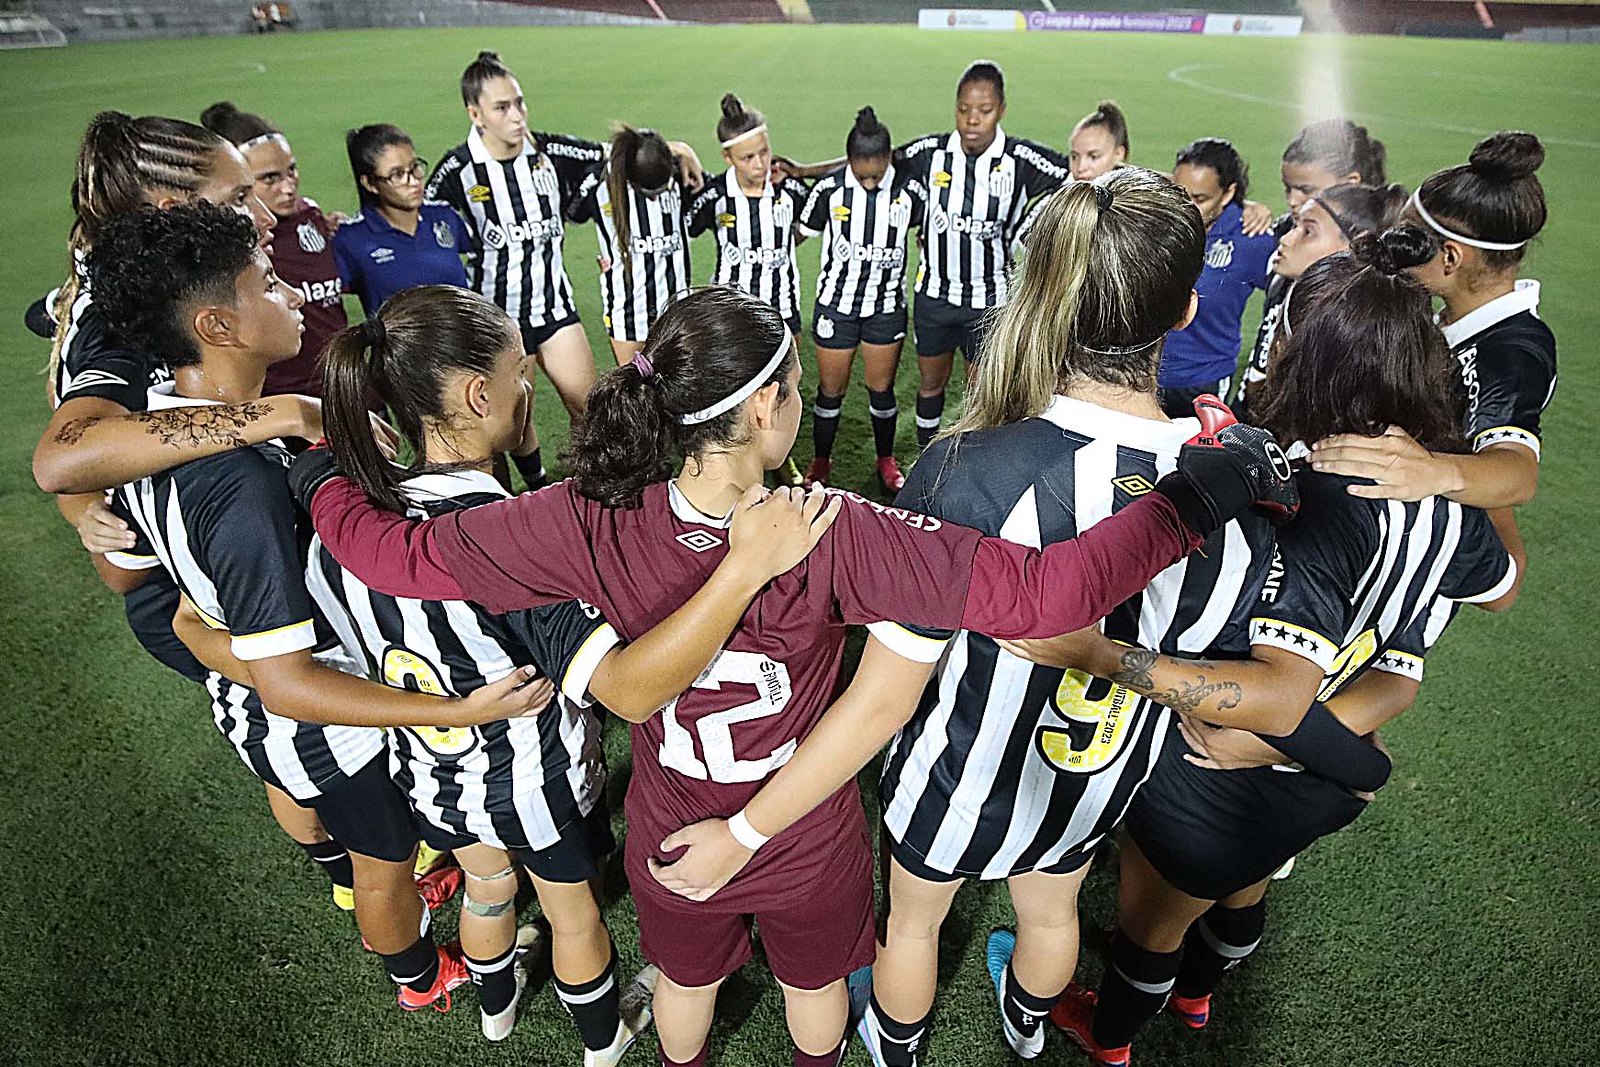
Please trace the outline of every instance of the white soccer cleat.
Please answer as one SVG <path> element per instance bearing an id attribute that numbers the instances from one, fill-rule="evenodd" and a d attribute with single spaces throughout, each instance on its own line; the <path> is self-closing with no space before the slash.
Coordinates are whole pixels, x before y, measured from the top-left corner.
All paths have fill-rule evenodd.
<path id="1" fill-rule="evenodd" d="M 653 1018 L 653 993 L 660 971 L 655 965 L 647 965 L 638 972 L 619 995 L 619 1019 L 617 1035 L 610 1046 L 602 1050 L 585 1050 L 584 1067 L 616 1067 L 639 1035 L 648 1028 Z"/>
<path id="2" fill-rule="evenodd" d="M 526 966 L 519 951 L 513 963 L 515 982 L 515 994 L 510 1004 L 501 1012 L 493 1014 L 480 1010 L 482 1032 L 487 1041 L 496 1042 L 504 1040 L 511 1032 L 514 1027 L 521 998 L 528 980 Z"/>
<path id="3" fill-rule="evenodd" d="M 1291 874 L 1295 865 L 1295 858 L 1291 857 L 1276 871 L 1271 876 L 1271 880 L 1276 881 L 1287 879 Z"/>

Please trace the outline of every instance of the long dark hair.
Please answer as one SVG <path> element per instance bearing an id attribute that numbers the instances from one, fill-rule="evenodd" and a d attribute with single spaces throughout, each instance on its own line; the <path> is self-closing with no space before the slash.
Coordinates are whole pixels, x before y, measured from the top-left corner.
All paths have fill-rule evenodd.
<path id="1" fill-rule="evenodd" d="M 892 139 L 889 129 L 879 120 L 873 107 L 867 105 L 858 111 L 853 125 L 846 139 L 846 153 L 848 160 L 875 159 L 890 156 L 892 152 Z"/>
<path id="2" fill-rule="evenodd" d="M 1460 448 L 1459 413 L 1448 346 L 1434 321 L 1429 293 L 1403 271 L 1431 256 L 1432 238 L 1415 228 L 1407 227 L 1356 237 L 1348 251 L 1328 256 L 1309 267 L 1297 282 L 1284 312 L 1292 322 L 1290 337 L 1269 368 L 1266 403 L 1259 413 L 1261 423 L 1283 441 L 1313 442 L 1337 434 L 1381 435 L 1390 424 L 1399 426 L 1431 451 Z"/>
<path id="3" fill-rule="evenodd" d="M 403 290 L 389 299 L 372 319 L 339 332 L 328 344 L 323 357 L 323 416 L 327 437 L 339 464 L 376 503 L 389 510 L 403 513 L 408 506 L 401 485 L 407 477 L 426 470 L 448 469 L 425 454 L 424 421 L 447 417 L 443 397 L 446 378 L 452 371 L 491 376 L 499 359 L 509 350 L 520 350 L 521 338 L 516 325 L 502 309 L 472 291 L 449 285 L 427 285 Z M 401 469 L 383 456 L 372 435 L 367 400 L 375 392 L 387 406 L 399 435 L 411 449 L 411 466 Z"/>
<path id="4" fill-rule="evenodd" d="M 720 117 L 716 127 L 716 134 L 719 142 L 725 142 L 742 134 L 750 132 L 765 123 L 765 117 L 760 111 L 747 107 L 738 96 L 730 92 L 725 94 L 720 100 Z"/>
<path id="5" fill-rule="evenodd" d="M 232 101 L 221 101 L 208 106 L 201 114 L 201 123 L 205 128 L 218 134 L 237 146 L 256 138 L 283 133 L 279 127 L 261 115 L 241 111 Z"/>
<path id="6" fill-rule="evenodd" d="M 1399 183 L 1378 187 L 1361 184 L 1340 184 L 1325 189 L 1314 198 L 1334 220 L 1349 241 L 1364 233 L 1380 233 L 1399 223 L 1408 196 L 1407 192 Z"/>
<path id="7" fill-rule="evenodd" d="M 142 351 L 158 355 L 166 365 L 173 368 L 199 363 L 202 355 L 186 310 L 198 302 L 234 305 L 238 277 L 251 263 L 259 245 L 253 221 L 227 208 L 199 201 L 160 211 L 148 205 L 105 222 L 85 260 L 95 298 L 118 337 Z"/>
<path id="8" fill-rule="evenodd" d="M 1285 149 L 1282 158 L 1285 163 L 1320 166 L 1334 174 L 1356 173 L 1361 184 L 1379 186 L 1386 184 L 1386 149 L 1383 142 L 1371 136 L 1367 128 L 1347 119 L 1331 118 L 1311 123 L 1301 128 Z"/>
<path id="9" fill-rule="evenodd" d="M 692 291 L 674 302 L 652 326 L 643 349 L 634 362 L 603 374 L 590 393 L 586 418 L 575 428 L 565 457 L 581 494 L 611 507 L 638 507 L 646 486 L 670 478 L 670 459 L 675 454 L 687 460 L 744 445 L 742 405 L 707 421 L 684 426 L 681 416 L 704 410 L 733 395 L 762 372 L 787 336 L 786 324 L 772 306 L 728 287 L 715 286 Z M 788 397 L 787 377 L 798 355 L 790 338 L 786 356 L 762 385 L 779 383 L 781 400 Z"/>
<path id="10" fill-rule="evenodd" d="M 498 53 L 491 50 L 482 50 L 464 70 L 460 80 L 460 89 L 464 105 L 469 106 L 475 105 L 488 81 L 501 77 L 510 78 L 514 77 L 511 71 L 502 61 Z"/>
<path id="11" fill-rule="evenodd" d="M 1467 163 L 1438 171 L 1422 182 L 1417 198 L 1431 217 L 1464 235 L 1482 240 L 1506 243 L 1528 242 L 1541 231 L 1547 220 L 1547 206 L 1544 191 L 1536 173 L 1545 159 L 1544 147 L 1535 135 L 1520 131 L 1501 131 L 1476 144 Z M 1493 270 L 1502 270 L 1518 265 L 1526 251 L 1526 243 L 1509 250 L 1482 250 L 1483 262 Z"/>
<path id="12" fill-rule="evenodd" d="M 413 141 L 405 131 L 391 124 L 380 123 L 349 130 L 345 136 L 347 153 L 360 201 L 364 207 L 375 206 L 379 201 L 377 194 L 366 189 L 361 180 L 365 177 L 377 181 L 377 162 L 387 148 L 398 145 L 414 147 Z"/>
<path id="13" fill-rule="evenodd" d="M 1230 141 L 1220 138 L 1203 138 L 1190 143 L 1177 153 L 1174 167 L 1185 165 L 1211 168 L 1216 172 L 1221 188 L 1236 186 L 1228 203 L 1243 204 L 1248 188 L 1248 167 Z"/>
<path id="14" fill-rule="evenodd" d="M 1129 134 L 1125 116 L 1119 105 L 1109 99 L 1098 102 L 1095 110 L 1084 116 L 1076 125 L 1075 129 L 1080 129 L 1098 126 L 1104 128 L 1113 139 L 1115 145 L 1122 147 L 1126 151 L 1130 150 Z"/>
<path id="15" fill-rule="evenodd" d="M 649 190 L 660 188 L 672 180 L 676 172 L 676 164 L 670 148 L 663 136 L 653 129 L 638 129 L 622 123 L 613 134 L 607 180 L 612 223 L 625 269 L 631 273 L 631 198 L 628 191 L 630 185 Z"/>

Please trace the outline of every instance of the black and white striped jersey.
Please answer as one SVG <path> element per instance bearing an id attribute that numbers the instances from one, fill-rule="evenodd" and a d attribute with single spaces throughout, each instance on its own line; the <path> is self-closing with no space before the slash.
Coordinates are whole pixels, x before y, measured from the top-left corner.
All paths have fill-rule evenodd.
<path id="1" fill-rule="evenodd" d="M 1485 512 L 1434 496 L 1413 503 L 1352 497 L 1345 488 L 1355 480 L 1303 470 L 1297 477 L 1302 506 L 1295 520 L 1279 530 L 1277 551 L 1250 624 L 1252 644 L 1281 648 L 1316 663 L 1326 678 L 1317 699 L 1325 701 L 1370 667 L 1421 678 L 1421 656 L 1439 635 L 1457 604 L 1493 601 L 1508 592 L 1516 578 L 1516 567 Z"/>
<path id="2" fill-rule="evenodd" d="M 426 198 L 448 202 L 465 220 L 474 240 L 467 257 L 471 287 L 507 311 L 523 327 L 536 327 L 576 316 L 576 309 L 563 258 L 564 221 L 575 208 L 579 188 L 587 174 L 602 163 L 605 153 L 601 144 L 563 135 L 535 132 L 519 156 L 505 162 L 492 157 L 475 127 L 465 143 L 452 150 L 436 167 L 425 190 Z"/>
<path id="3" fill-rule="evenodd" d="M 895 165 L 926 186 L 929 196 L 926 217 L 919 231 L 920 262 L 915 288 L 918 296 L 978 310 L 1004 305 L 1008 297 L 1009 249 L 1030 201 L 1061 186 L 1071 177 L 1068 158 L 1038 143 L 1010 137 L 998 128 L 993 143 L 981 155 L 971 156 L 964 151 L 957 133 L 927 135 L 896 152 Z"/>
<path id="4" fill-rule="evenodd" d="M 899 311 L 905 306 L 905 269 L 910 229 L 922 223 L 927 202 L 927 189 L 921 181 L 890 166 L 875 191 L 865 190 L 848 164 L 821 177 L 812 188 L 799 218 L 800 231 L 809 237 L 823 236 L 816 303 L 841 318 L 862 318 Z"/>
<path id="5" fill-rule="evenodd" d="M 79 265 L 78 289 L 68 314 L 59 362 L 50 385 L 52 408 L 67 400 L 82 397 L 106 399 L 132 412 L 145 409 L 147 389 L 172 378 L 165 365 L 122 343 L 114 335 L 100 308 L 94 305 L 87 275 Z M 53 316 L 56 293 L 52 293 L 46 300 Z"/>
<path id="6" fill-rule="evenodd" d="M 1540 417 L 1552 398 L 1557 383 L 1556 344 L 1552 330 L 1537 317 L 1540 289 L 1538 281 L 1520 279 L 1512 292 L 1491 301 L 1442 329 L 1460 371 L 1459 383 L 1465 402 L 1464 433 L 1475 452 L 1495 444 L 1512 443 L 1529 449 L 1537 459 L 1541 451 Z"/>
<path id="7" fill-rule="evenodd" d="M 559 694 L 539 716 L 463 728 L 415 727 L 389 730 L 391 773 L 420 815 L 438 828 L 500 848 L 543 849 L 555 845 L 564 827 L 588 814 L 602 794 L 605 778 L 600 725 L 588 695 L 589 681 L 599 663 L 622 639 L 597 610 L 576 600 L 498 617 L 467 601 L 422 601 L 376 593 L 346 571 L 314 539 L 308 569 L 309 590 L 349 654 L 388 686 L 461 697 L 530 663 L 558 683 Z M 429 517 L 509 496 L 489 474 L 466 471 L 417 475 L 404 484 L 415 517 Z"/>
<path id="8" fill-rule="evenodd" d="M 1051 866 L 1094 845 L 1117 824 L 1160 753 L 1171 715 L 1167 709 L 1105 680 L 1030 663 L 1003 651 L 986 635 L 956 632 L 916 712 L 890 747 L 880 787 L 886 828 L 896 843 L 937 871 L 992 880 Z M 897 503 L 1035 548 L 1070 539 L 1152 489 L 1155 481 L 1175 468 L 1180 448 L 1199 428 L 1192 418 L 1166 422 L 1141 418 L 1059 396 L 1040 417 L 935 443 L 915 467 Z M 1264 518 L 1247 513 L 1215 533 L 1203 548 L 1159 574 L 1145 591 L 1108 615 L 1103 627 L 1111 637 L 1178 655 L 1248 653 L 1248 626 L 1271 556 L 1272 533 Z"/>
<path id="9" fill-rule="evenodd" d="M 1266 379 L 1272 347 L 1278 334 L 1289 294 L 1293 287 L 1294 280 L 1272 273 L 1265 291 L 1262 317 L 1254 343 L 1244 369 L 1236 399 L 1235 414 L 1243 421 L 1248 421 L 1248 404 L 1260 406 L 1262 386 Z M 1250 396 L 1252 389 L 1257 395 Z"/>
<path id="10" fill-rule="evenodd" d="M 606 169 L 593 169 L 580 187 L 574 222 L 595 221 L 599 248 L 600 284 L 607 334 L 617 341 L 644 342 L 649 328 L 666 307 L 693 284 L 683 193 L 676 179 L 654 197 L 629 184 L 629 248 L 624 256 L 615 225 Z"/>
<path id="11" fill-rule="evenodd" d="M 230 632 L 232 653 L 245 662 L 333 646 L 331 635 L 319 623 L 305 584 L 304 546 L 296 527 L 296 507 L 286 481 L 289 453 L 276 443 L 243 448 L 189 462 L 119 489 L 120 510 L 142 534 L 149 551 L 171 575 L 208 624 Z M 208 682 L 216 725 L 256 775 L 300 800 L 315 799 L 361 769 L 384 750 L 382 729 L 304 723 L 265 710 L 254 690 L 211 672 Z M 151 410 L 207 403 L 174 396 L 170 383 L 150 390 L 147 401 Z M 139 570 L 152 564 L 138 552 L 106 556 L 116 565 Z M 342 670 L 350 665 L 336 651 L 324 661 Z"/>
<path id="12" fill-rule="evenodd" d="M 717 244 L 717 260 L 713 283 L 735 287 L 773 306 L 788 323 L 800 317 L 799 275 L 795 257 L 794 227 L 808 194 L 804 183 L 788 177 L 775 186 L 769 182 L 759 196 L 748 196 L 739 186 L 736 172 L 732 168 L 709 180 L 687 209 L 689 233 L 692 237 L 714 230 Z"/>

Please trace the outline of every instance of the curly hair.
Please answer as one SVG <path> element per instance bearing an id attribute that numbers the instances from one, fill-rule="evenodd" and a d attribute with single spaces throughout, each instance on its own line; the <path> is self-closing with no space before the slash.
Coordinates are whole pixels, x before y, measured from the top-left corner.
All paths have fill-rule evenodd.
<path id="1" fill-rule="evenodd" d="M 249 266 L 258 250 L 257 234 L 251 220 L 226 208 L 200 201 L 160 211 L 149 207 L 107 221 L 86 258 L 96 305 L 103 309 L 115 333 L 124 341 L 174 367 L 196 364 L 202 359 L 199 343 L 185 321 L 184 311 L 202 302 L 234 305 L 236 278 Z"/>

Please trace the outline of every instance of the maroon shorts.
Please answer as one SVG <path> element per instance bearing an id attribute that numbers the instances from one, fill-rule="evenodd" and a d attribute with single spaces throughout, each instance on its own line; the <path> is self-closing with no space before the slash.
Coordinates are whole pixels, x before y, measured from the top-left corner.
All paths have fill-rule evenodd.
<path id="1" fill-rule="evenodd" d="M 718 908 L 716 896 L 701 903 L 668 894 L 657 884 L 634 888 L 642 954 L 676 984 L 692 988 L 710 985 L 737 971 L 752 956 L 751 927 L 757 928 L 773 975 L 786 986 L 803 990 L 819 990 L 875 960 L 874 893 L 871 851 L 863 838 L 860 847 L 839 848 L 839 859 L 802 894 L 791 895 L 770 909 L 757 907 L 752 913 Z"/>

